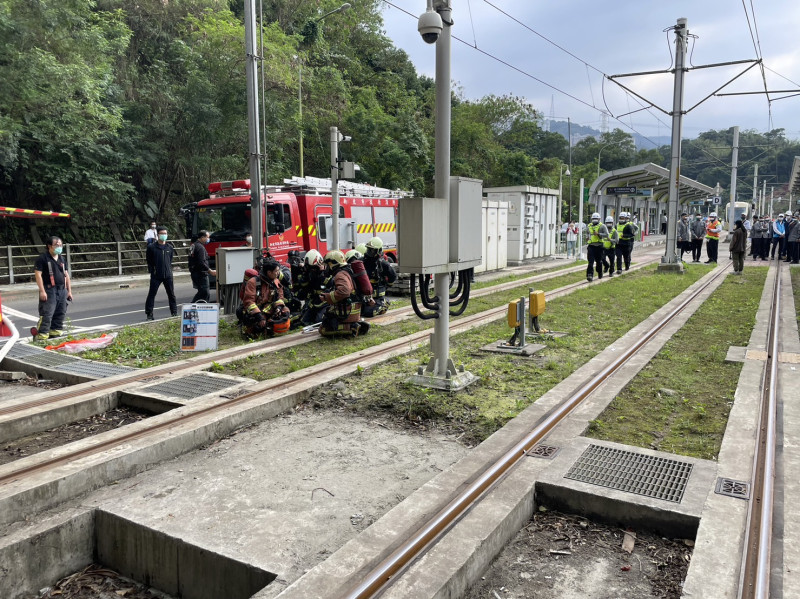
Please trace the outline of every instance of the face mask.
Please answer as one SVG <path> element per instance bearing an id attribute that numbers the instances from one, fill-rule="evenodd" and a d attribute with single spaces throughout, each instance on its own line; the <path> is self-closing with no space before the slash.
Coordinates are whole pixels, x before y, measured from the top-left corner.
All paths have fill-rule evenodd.
<path id="1" fill-rule="evenodd" d="M 57 256 L 58 255 L 62 254 L 63 248 L 62 246 L 58 246 L 54 248 L 54 251 Z"/>
<path id="2" fill-rule="evenodd" d="M 201 242 L 204 244 L 204 245 L 209 243 L 210 239 L 208 238 L 206 238 L 206 239 Z"/>
<path id="3" fill-rule="evenodd" d="M 155 230 L 157 227 L 157 225 L 153 224 L 151 225 L 151 229 Z"/>
<path id="4" fill-rule="evenodd" d="M 159 234 L 158 237 L 160 241 L 166 241 L 168 237 L 166 234 Z"/>
<path id="5" fill-rule="evenodd" d="M 596 225 L 600 222 L 599 221 L 594 219 L 592 219 L 592 223 Z"/>

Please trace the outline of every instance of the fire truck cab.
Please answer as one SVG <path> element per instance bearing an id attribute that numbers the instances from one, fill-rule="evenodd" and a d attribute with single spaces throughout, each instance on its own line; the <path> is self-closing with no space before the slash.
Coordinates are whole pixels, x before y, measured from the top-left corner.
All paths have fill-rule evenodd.
<path id="1" fill-rule="evenodd" d="M 265 236 L 262 244 L 278 260 L 286 263 L 288 252 L 295 250 L 302 254 L 314 248 L 324 255 L 330 248 L 332 213 L 331 180 L 307 178 L 285 180 L 282 187 L 264 187 L 261 194 Z M 342 251 L 347 251 L 377 235 L 383 240 L 386 257 L 391 261 L 397 261 L 396 227 L 398 198 L 406 193 L 344 181 L 339 183 L 339 238 Z M 195 239 L 200 230 L 210 231 L 210 242 L 206 248 L 213 263 L 218 247 L 243 247 L 251 228 L 250 180 L 209 183 L 209 197 L 182 209 L 187 225 L 187 238 Z"/>

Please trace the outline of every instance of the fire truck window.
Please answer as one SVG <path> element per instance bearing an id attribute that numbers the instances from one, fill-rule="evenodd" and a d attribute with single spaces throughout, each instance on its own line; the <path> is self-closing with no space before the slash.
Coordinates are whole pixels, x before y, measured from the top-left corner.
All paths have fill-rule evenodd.
<path id="1" fill-rule="evenodd" d="M 327 241 L 327 222 L 330 217 L 328 216 L 319 216 L 318 219 L 317 232 L 317 236 L 319 241 Z"/>
<path id="2" fill-rule="evenodd" d="M 340 205 L 339 208 L 339 217 L 344 219 L 345 215 L 344 207 Z"/>
<path id="3" fill-rule="evenodd" d="M 288 204 L 282 204 L 283 214 L 283 220 L 284 230 L 288 231 L 292 229 L 292 224 L 290 208 Z"/>

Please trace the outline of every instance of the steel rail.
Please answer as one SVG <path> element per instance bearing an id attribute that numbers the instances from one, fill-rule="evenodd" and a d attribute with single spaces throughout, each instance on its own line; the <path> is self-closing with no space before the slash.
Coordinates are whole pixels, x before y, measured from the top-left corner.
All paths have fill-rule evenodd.
<path id="1" fill-rule="evenodd" d="M 30 475 L 92 455 L 97 454 L 117 446 L 137 440 L 214 413 L 224 411 L 238 404 L 270 394 L 276 394 L 305 380 L 319 378 L 329 372 L 341 367 L 342 364 L 329 362 L 309 367 L 296 373 L 290 380 L 278 381 L 268 389 L 258 390 L 232 398 L 228 398 L 219 403 L 199 409 L 188 414 L 172 414 L 172 418 L 168 416 L 162 422 L 145 424 L 149 421 L 140 421 L 143 428 L 111 439 L 96 442 L 85 448 L 64 453 L 58 456 L 16 469 L 6 475 L 0 475 L 0 487 Z M 380 347 L 360 351 L 369 353 L 370 361 L 379 361 L 384 356 L 388 356 L 398 349 L 422 340 L 431 333 L 426 329 L 409 335 L 386 342 Z M 500 306 L 451 322 L 451 329 L 466 329 L 495 320 L 507 311 L 507 306 Z M 552 295 L 562 295 L 576 288 L 588 285 L 584 280 L 557 289 Z"/>
<path id="2" fill-rule="evenodd" d="M 56 397 L 48 396 L 5 407 L 0 407 L 0 417 L 83 396 L 98 391 L 111 390 L 151 378 L 184 370 L 203 367 L 222 360 L 227 361 L 242 356 L 246 356 L 254 352 L 254 344 L 226 349 L 206 355 L 193 357 L 179 362 L 173 362 L 151 367 L 126 375 L 116 375 L 112 381 L 99 380 L 77 385 L 73 388 L 59 392 Z M 482 288 L 472 293 L 472 297 L 480 297 L 526 285 L 530 283 L 546 280 L 583 270 L 585 266 L 580 266 L 548 272 L 493 286 Z M 264 347 L 264 353 L 277 351 L 317 340 L 316 336 L 305 337 L 291 336 L 266 340 L 259 343 Z M 410 305 L 374 319 L 371 322 L 380 323 L 409 316 L 413 313 Z M 657 259 L 643 260 L 631 269 L 639 270 Z"/>
<path id="3" fill-rule="evenodd" d="M 643 336 L 545 416 L 535 428 L 483 472 L 443 508 L 407 539 L 341 597 L 345 599 L 366 599 L 375 596 L 390 586 L 401 572 L 430 548 L 464 515 L 492 489 L 522 458 L 575 408 L 660 332 L 678 314 L 692 302 L 714 281 L 725 273 L 729 265 L 720 268 L 718 272 L 660 320 Z"/>
<path id="4" fill-rule="evenodd" d="M 759 431 L 753 463 L 753 475 L 752 496 L 748 507 L 747 522 L 738 595 L 739 599 L 767 599 L 769 595 L 770 571 L 776 447 L 777 389 L 778 385 L 779 339 L 781 276 L 780 261 L 777 261 L 767 345 L 767 357 L 764 367 L 764 384 L 762 389 L 759 420 Z"/>

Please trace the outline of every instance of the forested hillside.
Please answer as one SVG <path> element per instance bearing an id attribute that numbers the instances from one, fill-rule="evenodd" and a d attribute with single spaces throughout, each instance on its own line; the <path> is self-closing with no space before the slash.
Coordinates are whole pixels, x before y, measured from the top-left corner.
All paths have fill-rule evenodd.
<path id="1" fill-rule="evenodd" d="M 82 227 L 116 221 L 122 230 L 154 217 L 163 222 L 176 222 L 178 206 L 205 196 L 207 182 L 248 177 L 243 5 L 242 0 L 0 0 L 0 203 L 10 206 L 71 212 Z M 299 173 L 301 127 L 303 132 L 305 175 L 327 177 L 329 156 L 328 129 L 334 124 L 354 140 L 341 146 L 346 158 L 361 165 L 360 180 L 381 186 L 433 193 L 433 80 L 419 75 L 404 53 L 383 34 L 379 0 L 357 0 L 350 9 L 317 22 L 318 17 L 342 4 L 338 0 L 263 0 L 263 139 L 268 184 Z M 557 187 L 562 164 L 570 152 L 565 137 L 541 130 L 539 109 L 512 95 L 467 101 L 456 87 L 453 95 L 452 174 L 482 178 L 488 186 L 522 184 Z M 669 149 L 636 152 L 631 136 L 618 129 L 598 137 L 584 139 L 572 149 L 572 183 L 576 191 L 579 177 L 594 178 L 599 157 L 603 171 L 647 160 L 667 165 Z M 730 131 L 709 132 L 684 145 L 684 174 L 710 184 L 729 182 Z M 740 160 L 761 162 L 761 172 L 773 172 L 777 183 L 786 181 L 793 156 L 800 150 L 778 130 L 766 135 L 744 132 Z M 298 96 L 302 74 L 302 122 Z"/>

